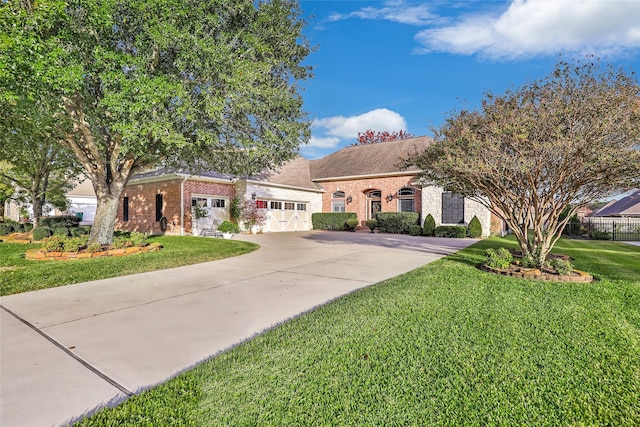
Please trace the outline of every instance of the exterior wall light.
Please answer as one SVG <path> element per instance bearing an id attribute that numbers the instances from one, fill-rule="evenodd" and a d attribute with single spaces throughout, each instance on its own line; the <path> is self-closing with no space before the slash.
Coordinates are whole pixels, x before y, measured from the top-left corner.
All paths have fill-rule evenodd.
<path id="1" fill-rule="evenodd" d="M 352 196 L 348 196 L 346 200 L 348 202 L 346 203 L 351 203 L 352 201 Z"/>
<path id="2" fill-rule="evenodd" d="M 387 197 L 387 201 L 390 202 L 392 201 L 393 197 L 392 193 L 391 195 L 390 193 Z"/>
<path id="3" fill-rule="evenodd" d="M 256 200 L 257 196 L 255 192 L 254 191 L 251 195 L 252 200 Z"/>

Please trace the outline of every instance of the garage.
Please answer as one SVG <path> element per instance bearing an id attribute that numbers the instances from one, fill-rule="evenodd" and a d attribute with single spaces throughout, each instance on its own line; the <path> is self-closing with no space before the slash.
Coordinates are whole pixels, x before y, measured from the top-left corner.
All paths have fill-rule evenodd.
<path id="1" fill-rule="evenodd" d="M 266 216 L 262 231 L 265 232 L 276 232 L 311 230 L 310 218 L 307 202 L 299 201 L 267 200 L 257 200 L 256 202 L 258 207 L 266 210 Z"/>

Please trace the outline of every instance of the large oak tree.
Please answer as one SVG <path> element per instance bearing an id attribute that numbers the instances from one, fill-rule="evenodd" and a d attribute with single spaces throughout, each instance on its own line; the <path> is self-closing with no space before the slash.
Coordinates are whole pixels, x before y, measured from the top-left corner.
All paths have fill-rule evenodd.
<path id="1" fill-rule="evenodd" d="M 75 154 L 93 184 L 99 202 L 90 240 L 108 244 L 112 238 L 118 201 L 128 180 L 137 173 L 166 164 L 175 164 L 214 169 L 223 173 L 249 174 L 265 167 L 273 167 L 291 158 L 309 135 L 309 124 L 303 111 L 298 82 L 310 76 L 310 68 L 301 63 L 311 50 L 301 32 L 304 25 L 296 0 L 222 0 L 200 1 L 159 0 L 131 1 L 126 0 L 10 1 L 0 4 L 1 49 L 0 54 L 0 108 L 20 110 L 19 105 L 26 100 L 51 104 L 50 115 L 56 119 L 55 138 Z"/>
<path id="2" fill-rule="evenodd" d="M 409 161 L 424 170 L 423 179 L 457 193 L 477 200 L 503 219 L 515 235 L 524 254 L 532 256 L 537 266 L 541 265 L 561 234 L 567 221 L 584 205 L 640 185 L 640 89 L 632 73 L 601 65 L 599 61 L 583 61 L 567 62 L 560 60 L 551 74 L 542 80 L 531 82 L 498 96 L 488 92 L 479 110 L 454 112 L 441 127 L 434 129 L 435 141 L 422 155 Z M 560 216 L 566 208 L 568 215 Z"/>

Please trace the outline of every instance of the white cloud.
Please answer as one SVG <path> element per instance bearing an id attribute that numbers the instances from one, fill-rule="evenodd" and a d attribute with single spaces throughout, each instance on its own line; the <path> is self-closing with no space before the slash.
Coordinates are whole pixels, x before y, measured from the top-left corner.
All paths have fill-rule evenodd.
<path id="1" fill-rule="evenodd" d="M 597 51 L 612 54 L 640 48 L 640 0 L 513 0 L 507 10 L 500 16 L 481 15 L 462 18 L 454 25 L 424 30 L 416 34 L 416 40 L 424 47 L 417 52 L 425 53 L 436 51 L 460 54 L 477 54 L 493 58 L 517 58 L 556 53 L 560 51 L 583 52 L 592 52 Z"/>
<path id="2" fill-rule="evenodd" d="M 380 20 L 386 20 L 403 24 L 418 25 L 425 25 L 438 18 L 430 12 L 427 4 L 408 5 L 404 0 L 385 1 L 382 8 L 366 7 L 351 13 L 344 14 L 334 13 L 329 17 L 329 21 L 335 21 L 353 18 Z"/>
<path id="3" fill-rule="evenodd" d="M 334 148 L 341 142 L 340 138 L 336 137 L 328 137 L 320 138 L 312 136 L 311 137 L 307 145 L 310 147 L 327 148 Z"/>
<path id="4" fill-rule="evenodd" d="M 393 111 L 383 108 L 374 110 L 355 116 L 346 117 L 344 116 L 336 116 L 314 120 L 313 125 L 313 129 L 324 129 L 324 133 L 333 137 L 346 138 L 356 138 L 359 131 L 360 133 L 370 129 L 376 131 L 391 131 L 406 130 L 407 126 L 405 119 L 399 114 Z M 331 138 L 316 138 L 319 140 L 329 139 Z"/>

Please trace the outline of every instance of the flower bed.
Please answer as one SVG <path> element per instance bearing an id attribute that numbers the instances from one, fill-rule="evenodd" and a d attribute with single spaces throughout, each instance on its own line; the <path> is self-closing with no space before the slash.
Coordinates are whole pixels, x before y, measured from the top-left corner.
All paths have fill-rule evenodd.
<path id="1" fill-rule="evenodd" d="M 563 282 L 589 283 L 593 281 L 593 277 L 589 274 L 585 272 L 574 269 L 570 275 L 561 275 L 553 270 L 532 268 L 525 268 L 514 265 L 507 269 L 495 268 L 482 264 L 479 268 L 485 271 L 506 276 L 528 279 Z"/>
<path id="2" fill-rule="evenodd" d="M 25 259 L 36 260 L 63 260 L 80 259 L 115 256 L 124 256 L 150 252 L 159 251 L 163 247 L 158 243 L 155 242 L 148 245 L 140 247 L 139 246 L 117 249 L 110 249 L 94 252 L 83 251 L 73 252 L 47 252 L 42 249 L 36 249 L 28 250 L 25 255 Z"/>

